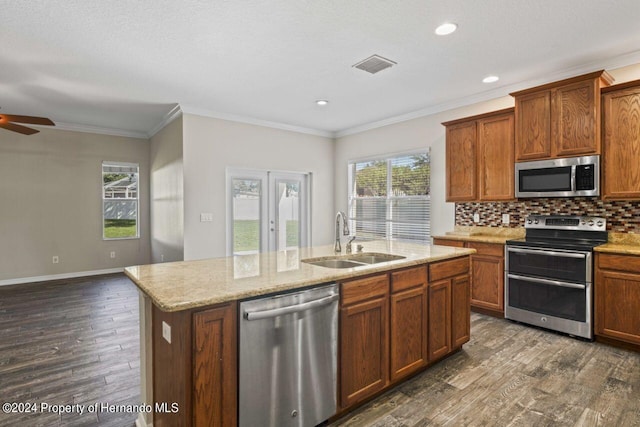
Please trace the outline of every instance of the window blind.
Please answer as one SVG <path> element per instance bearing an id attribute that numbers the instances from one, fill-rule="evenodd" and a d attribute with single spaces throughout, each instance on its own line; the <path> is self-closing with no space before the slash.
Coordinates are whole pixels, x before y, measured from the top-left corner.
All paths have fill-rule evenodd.
<path id="1" fill-rule="evenodd" d="M 375 161 L 354 162 L 349 164 L 350 185 L 349 194 L 349 218 L 356 236 L 361 240 L 383 239 L 428 242 L 430 238 L 430 160 L 429 151 L 415 154 L 392 157 Z"/>

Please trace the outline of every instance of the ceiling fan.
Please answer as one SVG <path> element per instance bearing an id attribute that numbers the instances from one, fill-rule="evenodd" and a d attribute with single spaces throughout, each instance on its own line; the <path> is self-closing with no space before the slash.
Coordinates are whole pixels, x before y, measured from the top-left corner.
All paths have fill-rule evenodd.
<path id="1" fill-rule="evenodd" d="M 55 126 L 54 122 L 47 118 L 21 115 L 12 115 L 0 113 L 0 128 L 26 135 L 30 135 L 40 132 L 38 130 L 15 123 L 20 123 L 40 125 Z"/>

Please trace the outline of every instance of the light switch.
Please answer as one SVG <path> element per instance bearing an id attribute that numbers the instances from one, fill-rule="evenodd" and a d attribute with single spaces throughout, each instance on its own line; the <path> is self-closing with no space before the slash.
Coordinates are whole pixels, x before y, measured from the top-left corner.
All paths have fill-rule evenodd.
<path id="1" fill-rule="evenodd" d="M 201 213 L 200 216 L 200 221 L 203 222 L 212 222 L 213 220 L 213 213 Z"/>
<path id="2" fill-rule="evenodd" d="M 510 216 L 507 212 L 507 214 L 502 214 L 502 223 L 506 225 L 508 225 L 510 222 Z"/>
<path id="3" fill-rule="evenodd" d="M 164 321 L 162 321 L 162 335 L 165 340 L 170 344 L 171 344 L 171 327 Z"/>

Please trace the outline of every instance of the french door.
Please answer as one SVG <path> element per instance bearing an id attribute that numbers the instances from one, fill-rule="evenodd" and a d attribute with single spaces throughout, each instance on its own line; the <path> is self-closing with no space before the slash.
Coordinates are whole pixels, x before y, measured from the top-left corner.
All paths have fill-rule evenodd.
<path id="1" fill-rule="evenodd" d="M 309 174 L 272 171 L 227 169 L 227 255 L 245 255 L 268 251 L 280 251 L 294 249 L 309 245 Z"/>

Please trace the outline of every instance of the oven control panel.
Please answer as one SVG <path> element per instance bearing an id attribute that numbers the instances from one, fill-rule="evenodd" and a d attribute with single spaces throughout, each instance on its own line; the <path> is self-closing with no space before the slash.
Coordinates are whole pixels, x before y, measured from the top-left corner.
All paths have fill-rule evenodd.
<path id="1" fill-rule="evenodd" d="M 525 228 L 542 229 L 576 230 L 595 231 L 606 231 L 606 218 L 599 217 L 577 216 L 572 216 L 556 215 L 552 216 L 546 215 L 529 215 L 525 221 Z"/>

